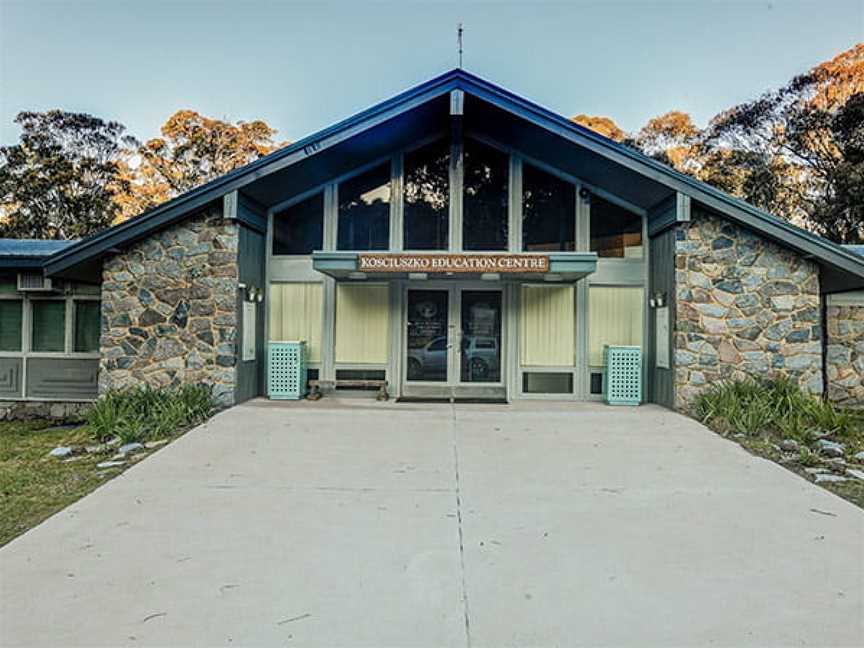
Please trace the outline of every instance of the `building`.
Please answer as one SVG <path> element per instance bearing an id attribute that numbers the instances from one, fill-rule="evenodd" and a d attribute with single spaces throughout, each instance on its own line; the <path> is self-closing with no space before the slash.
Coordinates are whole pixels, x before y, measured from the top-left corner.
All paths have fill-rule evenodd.
<path id="1" fill-rule="evenodd" d="M 849 403 L 864 400 L 864 299 L 864 258 L 707 186 L 462 70 L 453 70 L 126 222 L 77 242 L 5 241 L 0 249 L 0 394 L 6 414 L 50 409 L 59 414 L 108 390 L 143 384 L 207 382 L 226 405 L 266 393 L 266 340 L 306 339 L 312 378 L 336 389 L 357 380 L 386 380 L 395 397 L 492 399 L 547 398 L 580 400 L 600 397 L 604 344 L 640 345 L 644 350 L 644 400 L 684 410 L 707 384 L 744 374 L 792 376 L 806 390 Z"/>

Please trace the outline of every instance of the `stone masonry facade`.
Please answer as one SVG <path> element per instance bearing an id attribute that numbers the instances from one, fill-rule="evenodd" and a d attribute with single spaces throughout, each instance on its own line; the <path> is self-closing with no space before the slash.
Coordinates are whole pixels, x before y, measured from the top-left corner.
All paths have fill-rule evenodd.
<path id="1" fill-rule="evenodd" d="M 697 396 L 708 386 L 721 380 L 755 376 L 786 376 L 795 380 L 807 393 L 822 393 L 822 342 L 819 277 L 817 265 L 792 252 L 722 219 L 694 210 L 693 221 L 680 226 L 676 233 L 676 274 L 677 320 L 674 325 L 676 409 L 688 410 Z"/>
<path id="2" fill-rule="evenodd" d="M 156 387 L 194 383 L 210 385 L 219 403 L 230 405 L 234 403 L 237 328 L 236 299 L 238 287 L 238 224 L 223 218 L 221 212 L 198 215 L 156 234 L 105 261 L 103 268 L 101 354 L 99 384 L 99 393 L 147 384 Z"/>
<path id="3" fill-rule="evenodd" d="M 827 381 L 827 394 L 829 399 L 842 405 L 857 406 L 864 406 L 864 305 L 846 304 L 836 305 L 829 303 L 826 314 L 827 326 L 826 375 Z"/>

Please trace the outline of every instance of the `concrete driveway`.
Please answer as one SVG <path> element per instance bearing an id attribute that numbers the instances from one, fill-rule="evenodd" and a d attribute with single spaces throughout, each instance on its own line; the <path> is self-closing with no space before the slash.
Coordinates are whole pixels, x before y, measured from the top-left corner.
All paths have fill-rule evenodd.
<path id="1" fill-rule="evenodd" d="M 864 646 L 864 512 L 773 464 L 753 457 L 688 419 L 653 406 L 614 409 L 592 404 L 523 403 L 511 406 L 400 405 L 326 399 L 317 403 L 281 404 L 255 402 L 228 410 L 0 550 L 0 644 L 6 646 L 550 646 Z"/>

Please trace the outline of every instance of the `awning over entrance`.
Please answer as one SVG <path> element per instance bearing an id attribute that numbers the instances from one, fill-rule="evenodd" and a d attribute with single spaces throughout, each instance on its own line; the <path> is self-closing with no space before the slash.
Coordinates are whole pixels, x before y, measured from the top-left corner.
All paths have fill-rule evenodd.
<path id="1" fill-rule="evenodd" d="M 314 269 L 339 280 L 396 279 L 485 279 L 496 280 L 573 282 L 595 272 L 597 264 L 597 254 L 592 252 L 512 253 L 429 253 L 382 252 L 367 253 L 332 251 L 319 251 L 312 254 Z"/>

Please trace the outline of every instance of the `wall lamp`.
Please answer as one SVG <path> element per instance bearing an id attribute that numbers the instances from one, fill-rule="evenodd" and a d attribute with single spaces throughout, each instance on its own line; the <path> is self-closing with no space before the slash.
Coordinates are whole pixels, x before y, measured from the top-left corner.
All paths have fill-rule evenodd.
<path id="1" fill-rule="evenodd" d="M 251 285 L 240 284 L 240 287 L 245 290 L 245 297 L 246 301 L 259 303 L 263 302 L 263 291 L 260 287 L 256 287 Z"/>
<path id="2" fill-rule="evenodd" d="M 666 304 L 666 292 L 654 292 L 649 300 L 649 306 L 652 308 L 663 308 Z"/>

